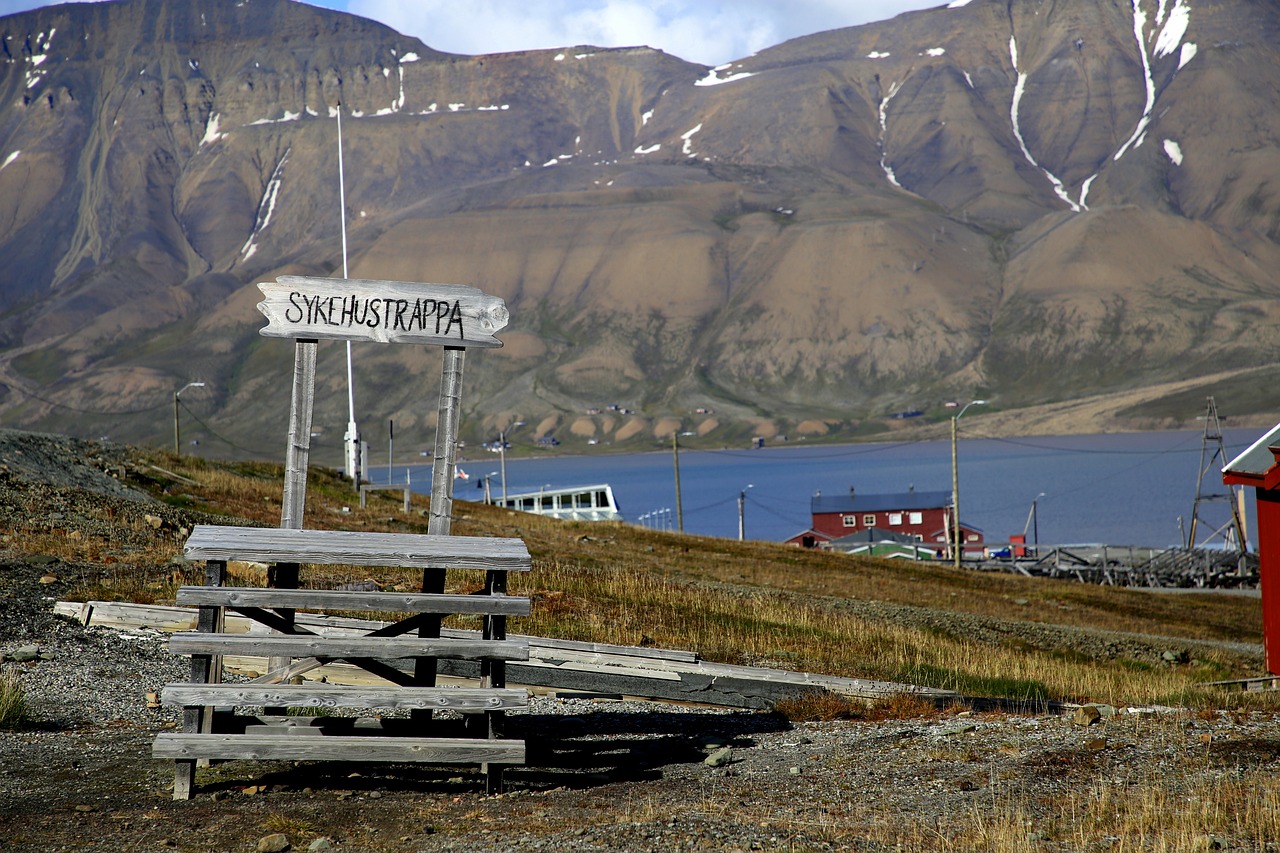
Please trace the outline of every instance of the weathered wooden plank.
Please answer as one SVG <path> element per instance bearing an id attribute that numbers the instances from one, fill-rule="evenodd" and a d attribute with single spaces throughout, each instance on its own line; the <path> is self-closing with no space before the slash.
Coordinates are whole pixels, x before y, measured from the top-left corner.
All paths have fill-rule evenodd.
<path id="1" fill-rule="evenodd" d="M 213 605 L 229 607 L 287 608 L 330 610 L 439 613 L 446 614 L 477 614 L 526 616 L 530 614 L 529 598 L 503 595 L 469 595 L 380 592 L 353 592 L 338 590 L 290 590 L 254 588 L 184 586 L 177 591 L 176 602 L 187 605 Z"/>
<path id="2" fill-rule="evenodd" d="M 351 531 L 308 530 L 196 525 L 183 550 L 186 560 L 244 560 L 268 563 L 283 562 L 413 567 L 427 569 L 465 569 L 527 571 L 531 570 L 531 558 L 524 542 L 517 538 L 469 537 L 425 534 L 406 534 Z"/>
<path id="3" fill-rule="evenodd" d="M 479 763 L 522 764 L 526 761 L 525 743 L 521 740 L 457 739 L 343 735 L 311 737 L 294 737 L 258 733 L 201 735 L 171 732 L 158 734 L 153 744 L 153 757 L 159 759 L 190 760 L 196 758 L 258 760 L 319 760 L 429 763 L 434 764 Z"/>
<path id="4" fill-rule="evenodd" d="M 265 297 L 256 307 L 269 321 L 259 334 L 272 337 L 425 344 L 460 347 L 499 347 L 503 343 L 494 336 L 509 323 L 509 313 L 504 301 L 474 288 L 460 285 L 296 276 L 281 276 L 274 282 L 262 282 L 257 285 Z"/>
<path id="5" fill-rule="evenodd" d="M 437 687 L 355 687 L 313 683 L 304 685 L 203 684 L 169 684 L 162 690 L 162 702 L 168 705 L 272 706 L 318 708 L 444 709 L 466 712 L 509 710 L 528 707 L 528 692 L 521 689 L 480 689 Z"/>
<path id="6" fill-rule="evenodd" d="M 299 658 L 367 658 L 390 659 L 418 657 L 477 660 L 483 659 L 526 660 L 530 657 L 528 644 L 520 641 L 495 641 L 428 638 L 382 637 L 378 638 L 346 637 L 329 638 L 312 635 L 253 635 L 186 632 L 170 635 L 170 650 L 179 654 L 225 654 Z"/>

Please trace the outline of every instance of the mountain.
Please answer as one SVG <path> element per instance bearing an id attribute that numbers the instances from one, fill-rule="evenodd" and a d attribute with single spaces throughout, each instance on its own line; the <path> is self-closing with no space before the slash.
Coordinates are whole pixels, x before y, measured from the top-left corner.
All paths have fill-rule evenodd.
<path id="1" fill-rule="evenodd" d="M 981 396 L 1007 411 L 1104 397 L 1117 403 L 1074 429 L 1160 427 L 1192 421 L 1213 393 L 1222 412 L 1263 423 L 1280 411 L 1280 135 L 1280 8 L 1267 0 L 976 0 L 796 39 L 712 70 L 648 48 L 579 47 L 475 57 L 446 54 L 370 21 L 285 0 L 119 0 L 55 6 L 0 19 L 0 424 L 166 443 L 173 392 L 194 379 L 207 385 L 184 393 L 185 433 L 205 441 L 206 453 L 280 455 L 287 415 L 292 348 L 261 336 L 255 283 L 286 274 L 342 276 L 337 117 L 341 112 L 350 277 L 469 284 L 507 300 L 513 318 L 501 349 L 470 353 L 465 374 L 463 436 L 478 442 L 518 419 L 526 440 L 554 435 L 568 448 L 595 442 L 643 448 L 677 430 L 716 446 L 760 435 L 845 437 L 888 429 L 896 411 L 943 419 L 945 402 Z M 438 350 L 373 345 L 355 346 L 355 398 L 367 435 L 394 418 L 402 448 L 431 446 L 439 375 Z M 316 459 L 335 463 L 347 415 L 345 347 L 321 344 Z"/>

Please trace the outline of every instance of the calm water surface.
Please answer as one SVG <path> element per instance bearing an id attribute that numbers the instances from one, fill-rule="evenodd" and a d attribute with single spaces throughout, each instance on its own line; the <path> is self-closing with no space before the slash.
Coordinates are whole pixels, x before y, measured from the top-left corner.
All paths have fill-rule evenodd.
<path id="1" fill-rule="evenodd" d="M 982 529 L 988 542 L 1007 541 L 1009 535 L 1026 531 L 1030 542 L 1037 526 L 1041 544 L 1103 543 L 1121 545 L 1168 546 L 1181 542 L 1180 523 L 1190 525 L 1202 455 L 1201 431 L 1000 439 L 962 438 L 959 443 L 960 507 L 963 520 Z M 738 496 L 745 491 L 744 516 L 747 539 L 783 540 L 810 527 L 809 502 L 813 494 L 836 495 L 855 487 L 860 493 L 951 490 L 950 444 L 947 440 L 925 442 L 816 446 L 799 443 L 761 449 L 681 450 L 680 469 L 685 532 L 730 538 L 738 536 Z M 626 520 L 658 527 L 676 527 L 676 499 L 672 453 L 602 454 L 588 456 L 507 459 L 508 493 L 609 482 Z M 474 485 L 491 472 L 494 496 L 502 494 L 497 454 L 473 452 L 459 464 L 471 481 L 455 480 L 455 496 L 478 501 L 483 493 Z M 1262 435 L 1262 429 L 1223 430 L 1227 462 Z M 1201 505 L 1201 530 L 1216 528 L 1228 519 L 1225 501 Z M 430 491 L 430 465 L 408 467 L 416 491 Z M 1204 492 L 1221 494 L 1226 491 L 1216 470 L 1205 477 Z M 403 482 L 406 468 L 396 465 L 394 482 Z M 1255 543 L 1250 495 L 1249 539 Z M 1034 499 L 1038 524 L 1028 524 Z M 386 466 L 372 474 L 385 482 Z"/>

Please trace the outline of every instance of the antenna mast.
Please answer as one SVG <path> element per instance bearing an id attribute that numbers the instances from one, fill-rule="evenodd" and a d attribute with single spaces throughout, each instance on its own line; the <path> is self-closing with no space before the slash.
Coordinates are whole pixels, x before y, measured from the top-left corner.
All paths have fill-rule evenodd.
<path id="1" fill-rule="evenodd" d="M 361 480 L 359 432 L 355 417 L 353 381 L 352 341 L 348 340 L 346 345 L 347 378 L 348 386 L 349 420 L 344 438 L 345 448 L 345 467 L 357 489 Z M 341 116 L 342 105 L 340 100 L 337 108 L 339 185 L 340 195 L 340 214 L 343 269 L 343 279 L 349 279 L 347 238 L 345 210 L 345 183 L 342 139 Z"/>
<path id="2" fill-rule="evenodd" d="M 1207 535 L 1201 545 L 1208 544 L 1215 536 L 1221 536 L 1226 545 L 1243 553 L 1248 551 L 1248 543 L 1244 534 L 1239 506 L 1238 487 L 1228 486 L 1226 493 L 1204 493 L 1205 476 L 1210 472 L 1214 471 L 1214 482 L 1220 482 L 1221 470 L 1227 463 L 1215 397 L 1209 396 L 1207 402 L 1198 481 L 1187 541 L 1187 548 L 1197 548 L 1196 537 L 1202 513 L 1201 504 L 1207 502 L 1226 501 L 1230 508 L 1230 520 Z"/>

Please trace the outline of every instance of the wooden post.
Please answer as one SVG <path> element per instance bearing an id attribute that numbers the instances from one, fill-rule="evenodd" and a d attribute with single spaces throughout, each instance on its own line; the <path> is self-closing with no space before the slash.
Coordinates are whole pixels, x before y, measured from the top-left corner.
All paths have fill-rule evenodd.
<path id="1" fill-rule="evenodd" d="M 465 349 L 460 347 L 445 347 L 444 351 L 429 513 L 428 533 L 434 535 L 449 535 L 451 530 L 452 501 L 457 439 L 460 420 L 460 406 L 462 377 L 465 360 Z M 435 686 L 437 663 L 434 658 L 418 658 L 415 663 L 414 675 L 415 683 L 426 686 Z M 425 593 L 443 593 L 445 588 L 446 569 L 423 569 L 421 591 Z M 417 632 L 419 637 L 440 637 L 441 616 L 431 615 Z M 420 722 L 430 718 L 431 710 L 411 711 L 411 717 Z"/>
<path id="2" fill-rule="evenodd" d="M 286 529 L 302 529 L 305 508 L 306 482 L 314 404 L 314 388 L 317 341 L 300 339 L 295 343 L 295 362 L 287 452 L 285 478 L 280 527 Z"/>
<path id="3" fill-rule="evenodd" d="M 221 655 L 195 654 L 191 657 L 191 684 L 217 683 L 221 681 Z M 180 759 L 175 762 L 174 800 L 187 800 L 191 797 L 197 763 L 196 759 Z M 184 708 L 183 728 L 186 733 L 212 733 L 212 706 L 195 706 Z M 219 606 L 201 606 L 198 610 L 196 630 L 200 632 L 213 633 L 221 630 L 223 609 Z M 225 581 L 227 562 L 211 560 L 206 562 L 206 586 L 221 586 Z"/>
<path id="4" fill-rule="evenodd" d="M 482 660 L 480 686 L 487 688 L 506 688 L 505 660 Z M 506 640 L 506 615 L 488 614 L 483 619 L 483 637 L 487 640 Z M 503 765 L 489 763 L 481 766 L 486 776 L 486 793 L 492 796 L 503 792 Z M 508 577 L 506 571 L 487 571 L 486 576 L 486 592 L 489 596 L 506 594 Z M 488 739 L 502 739 L 505 734 L 505 712 L 500 710 L 486 712 L 484 716 L 488 723 Z"/>

